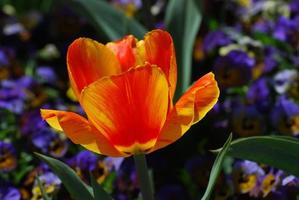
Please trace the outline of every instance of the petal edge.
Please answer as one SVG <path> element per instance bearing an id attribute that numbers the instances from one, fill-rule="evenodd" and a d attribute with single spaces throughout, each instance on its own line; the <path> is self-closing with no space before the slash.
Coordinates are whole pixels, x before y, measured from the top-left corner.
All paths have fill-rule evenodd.
<path id="1" fill-rule="evenodd" d="M 174 142 L 184 135 L 189 128 L 200 120 L 206 115 L 209 110 L 211 110 L 216 103 L 218 99 L 220 92 L 216 81 L 213 73 L 208 73 L 195 82 L 188 90 L 178 101 L 168 117 L 163 128 L 155 146 L 152 151 L 162 148 Z"/>
<path id="2" fill-rule="evenodd" d="M 125 155 L 116 150 L 114 146 L 110 144 L 108 140 L 88 122 L 88 120 L 75 113 L 69 112 L 64 111 L 54 110 L 41 109 L 41 114 L 43 119 L 51 126 L 59 131 L 63 131 L 66 135 L 73 143 L 82 145 L 89 150 L 101 154 L 116 157 L 124 157 Z"/>

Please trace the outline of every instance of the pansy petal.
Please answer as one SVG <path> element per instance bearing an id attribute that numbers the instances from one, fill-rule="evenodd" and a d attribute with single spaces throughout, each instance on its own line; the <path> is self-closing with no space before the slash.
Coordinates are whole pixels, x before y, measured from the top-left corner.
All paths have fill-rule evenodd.
<path id="1" fill-rule="evenodd" d="M 89 150 L 97 153 L 105 155 L 118 157 L 119 156 L 125 156 L 117 150 L 116 150 L 114 146 L 110 144 L 106 137 L 101 134 L 92 124 L 90 124 L 88 120 L 75 113 L 63 111 L 55 110 L 51 110 L 41 109 L 41 114 L 43 119 L 47 121 L 49 125 L 58 130 L 63 131 L 70 140 L 76 144 L 80 144 Z"/>
<path id="2" fill-rule="evenodd" d="M 164 73 L 165 73 L 170 85 L 170 89 L 171 97 L 173 97 L 175 91 L 177 78 L 177 67 L 175 53 L 174 45 L 172 39 L 172 38 L 168 32 L 160 30 L 155 30 L 146 34 L 144 40 L 144 49 L 143 51 L 142 48 L 142 40 L 141 42 L 138 46 L 138 51 L 142 52 L 144 51 L 144 56 L 146 61 L 152 64 L 156 65 L 162 69 Z"/>
<path id="3" fill-rule="evenodd" d="M 69 76 L 71 83 L 72 88 L 74 92 L 78 99 L 81 92 L 84 87 L 104 76 L 116 74 L 120 73 L 121 69 L 118 61 L 116 57 L 112 51 L 104 45 L 97 42 L 91 39 L 85 38 L 76 39 L 69 47 L 67 54 L 67 61 Z"/>
<path id="4" fill-rule="evenodd" d="M 130 68 L 135 66 L 136 64 L 135 51 L 136 43 L 137 39 L 133 36 L 131 35 L 129 35 L 120 40 L 115 42 L 109 42 L 106 46 L 110 49 L 111 49 L 118 59 L 121 66 L 123 72 L 128 70 Z"/>
<path id="5" fill-rule="evenodd" d="M 178 139 L 195 123 L 202 119 L 207 113 L 216 103 L 218 99 L 219 95 L 219 89 L 213 73 L 208 73 L 195 82 L 182 97 L 178 101 L 168 117 L 163 128 L 155 146 L 153 150 L 159 149 L 168 145 L 172 143 Z"/>
<path id="6" fill-rule="evenodd" d="M 168 94 L 169 90 L 167 81 L 163 72 L 160 68 L 147 64 L 144 66 L 140 66 L 132 69 L 118 76 L 106 77 L 92 84 L 85 89 L 82 94 L 82 105 L 90 120 L 96 127 L 100 131 L 109 139 L 116 148 L 123 152 L 129 153 L 146 152 L 152 148 L 165 121 L 168 107 Z"/>

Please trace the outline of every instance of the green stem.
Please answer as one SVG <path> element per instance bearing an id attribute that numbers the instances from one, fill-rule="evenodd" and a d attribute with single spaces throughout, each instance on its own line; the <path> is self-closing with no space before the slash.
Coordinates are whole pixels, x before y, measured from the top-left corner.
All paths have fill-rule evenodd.
<path id="1" fill-rule="evenodd" d="M 146 159 L 144 154 L 136 154 L 135 156 L 134 154 L 134 159 L 138 177 L 139 181 L 140 189 L 142 194 L 143 200 L 154 200 L 153 194 L 153 190 L 149 175 L 149 172 L 147 166 Z"/>

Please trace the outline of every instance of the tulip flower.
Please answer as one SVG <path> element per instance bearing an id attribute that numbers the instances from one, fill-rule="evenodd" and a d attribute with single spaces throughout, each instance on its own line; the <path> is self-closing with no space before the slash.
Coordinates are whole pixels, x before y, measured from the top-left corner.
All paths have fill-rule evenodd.
<path id="1" fill-rule="evenodd" d="M 174 45 L 171 36 L 167 32 L 160 30 L 155 30 L 146 34 L 143 40 L 138 41 L 134 36 L 130 35 L 118 41 L 104 45 L 88 38 L 78 38 L 69 46 L 67 54 L 67 66 L 71 87 L 76 97 L 86 113 L 86 118 L 75 113 L 65 111 L 41 109 L 41 115 L 53 128 L 64 132 L 71 141 L 81 145 L 87 149 L 100 154 L 117 157 L 124 157 L 141 153 L 149 153 L 166 146 L 178 140 L 195 123 L 202 119 L 218 100 L 219 94 L 219 89 L 212 73 L 208 73 L 195 82 L 174 105 L 173 100 L 177 78 L 177 69 Z"/>

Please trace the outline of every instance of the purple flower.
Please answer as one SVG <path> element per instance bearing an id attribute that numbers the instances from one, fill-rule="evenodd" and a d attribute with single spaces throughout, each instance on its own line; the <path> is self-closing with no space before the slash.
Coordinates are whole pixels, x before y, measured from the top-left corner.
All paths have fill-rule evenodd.
<path id="1" fill-rule="evenodd" d="M 267 73 L 272 71 L 276 68 L 278 64 L 276 60 L 276 59 L 279 54 L 278 50 L 275 48 L 271 46 L 266 46 L 264 50 L 264 72 Z"/>
<path id="2" fill-rule="evenodd" d="M 25 76 L 21 78 L 16 80 L 4 80 L 0 82 L 0 108 L 3 108 L 9 110 L 14 113 L 19 114 L 25 109 L 25 101 L 30 98 L 29 97 L 30 92 L 30 88 L 34 82 L 33 82 L 32 78 L 28 77 L 29 76 Z"/>
<path id="3" fill-rule="evenodd" d="M 255 64 L 255 60 L 252 58 L 248 56 L 248 54 L 240 50 L 232 50 L 234 51 L 230 51 L 227 55 L 219 57 L 216 61 L 215 65 L 213 70 L 215 73 L 216 78 L 220 86 L 225 88 L 230 87 L 241 86 L 247 83 L 251 79 L 252 75 L 252 68 L 253 68 Z"/>
<path id="4" fill-rule="evenodd" d="M 285 94 L 290 88 L 293 83 L 294 82 L 299 78 L 299 74 L 297 70 L 291 69 L 288 69 L 281 71 L 274 76 L 273 81 L 274 88 L 278 94 Z"/>
<path id="5" fill-rule="evenodd" d="M 17 164 L 17 161 L 15 149 L 11 143 L 7 143 L 7 142 L 0 141 L 0 171 L 3 172 L 7 172 L 11 171 L 16 168 Z"/>
<path id="6" fill-rule="evenodd" d="M 163 29 L 164 31 L 165 27 L 165 23 L 162 21 L 155 23 L 155 25 L 154 25 L 156 29 Z"/>
<path id="7" fill-rule="evenodd" d="M 233 132 L 242 137 L 245 137 L 259 135 L 263 133 L 266 127 L 265 126 L 265 122 L 263 116 L 256 108 L 254 105 L 240 105 L 240 106 L 233 109 L 232 118 L 232 126 Z"/>
<path id="8" fill-rule="evenodd" d="M 127 16 L 132 17 L 138 9 L 139 10 L 142 6 L 142 1 L 140 0 L 112 0 L 112 2 L 116 7 L 120 8 L 124 11 Z"/>
<path id="9" fill-rule="evenodd" d="M 287 176 L 282 179 L 281 188 L 280 187 L 281 192 L 285 194 L 287 197 L 287 199 L 296 199 L 297 195 L 298 197 L 299 189 L 299 178 L 291 175 L 290 175 L 288 176 Z"/>
<path id="10" fill-rule="evenodd" d="M 294 65 L 298 70 L 299 66 L 299 57 L 295 55 L 294 56 L 293 55 L 291 59 L 292 59 L 293 66 Z"/>
<path id="11" fill-rule="evenodd" d="M 273 33 L 274 38 L 275 38 L 282 41 L 287 41 L 289 35 L 292 30 L 292 21 L 289 19 L 283 16 L 281 16 L 278 20 L 275 26 Z"/>
<path id="12" fill-rule="evenodd" d="M 10 184 L 4 183 L 0 183 L 0 199 L 3 200 L 21 200 L 21 194 L 19 190 L 14 187 L 9 185 Z"/>
<path id="13" fill-rule="evenodd" d="M 289 5 L 291 12 L 292 12 L 297 14 L 299 10 L 299 0 L 292 0 Z"/>
<path id="14" fill-rule="evenodd" d="M 14 49 L 5 47 L 0 47 L 0 68 L 3 67 L 9 66 L 11 60 L 15 58 L 15 53 Z"/>
<path id="15" fill-rule="evenodd" d="M 289 135 L 298 135 L 299 133 L 299 105 L 292 101 L 287 99 L 284 95 L 278 99 L 278 100 L 276 105 L 271 115 L 272 123 L 275 128 L 279 133 Z"/>
<path id="16" fill-rule="evenodd" d="M 54 71 L 51 67 L 45 66 L 41 66 L 37 68 L 36 73 L 41 82 L 43 83 L 43 82 L 51 84 L 55 83 L 55 82 L 57 79 L 56 75 Z"/>
<path id="17" fill-rule="evenodd" d="M 5 53 L 1 48 L 0 51 L 0 67 L 5 66 L 7 66 L 9 63 L 9 61 L 6 54 Z"/>
<path id="18" fill-rule="evenodd" d="M 233 171 L 232 173 L 234 186 L 238 193 L 244 194 L 245 193 L 250 193 L 255 196 L 256 191 L 260 181 L 261 177 L 263 177 L 265 173 L 264 171 L 257 163 L 250 161 L 244 160 L 246 161 L 237 161 L 233 167 Z"/>
<path id="19" fill-rule="evenodd" d="M 48 127 L 45 121 L 43 121 L 40 115 L 40 111 L 38 110 L 33 110 L 22 114 L 21 119 L 21 134 L 24 136 L 29 136 L 38 132 L 43 129 L 45 129 Z M 34 126 L 31 125 L 34 124 Z"/>
<path id="20" fill-rule="evenodd" d="M 273 36 L 277 39 L 281 40 L 282 41 L 286 41 L 297 49 L 299 49 L 299 42 L 298 38 L 299 30 L 299 16 L 297 16 L 292 19 L 291 19 L 284 17 L 280 17 L 274 28 L 273 32 Z"/>
<path id="21" fill-rule="evenodd" d="M 278 186 L 281 181 L 282 175 L 282 171 L 278 171 L 274 173 L 272 169 L 270 172 L 263 177 L 259 187 L 260 190 L 263 198 L 264 198 L 270 194 L 271 192 L 275 192 Z"/>
<path id="22" fill-rule="evenodd" d="M 9 102 L 7 101 L 0 100 L 0 108 L 5 109 L 17 114 L 21 114 L 24 109 L 24 102 L 20 100 L 16 99 L 10 101 Z"/>
<path id="23" fill-rule="evenodd" d="M 113 0 L 113 3 L 117 4 L 124 5 L 132 4 L 138 8 L 141 8 L 142 4 L 142 1 L 140 0 Z"/>
<path id="24" fill-rule="evenodd" d="M 64 156 L 67 151 L 68 147 L 68 143 L 66 139 L 60 134 L 54 133 L 50 128 L 46 128 L 41 130 L 31 136 L 32 141 L 33 145 L 39 149 L 44 153 L 49 154 L 55 157 L 60 157 Z"/>
<path id="25" fill-rule="evenodd" d="M 119 168 L 123 160 L 123 158 L 113 158 L 107 157 L 104 159 L 99 159 L 99 157 L 93 153 L 85 150 L 80 152 L 68 161 L 68 163 L 76 172 L 83 180 L 89 180 L 90 172 L 91 172 L 98 182 L 98 183 L 102 183 L 112 170 L 113 171 L 117 171 Z"/>
<path id="26" fill-rule="evenodd" d="M 130 195 L 137 197 L 139 192 L 138 186 L 137 175 L 136 170 L 132 161 L 132 160 L 125 159 L 120 168 L 116 173 L 117 177 L 116 178 L 115 185 L 116 183 L 116 192 L 122 194 L 132 194 Z"/>
<path id="27" fill-rule="evenodd" d="M 253 25 L 252 30 L 255 32 L 267 33 L 271 32 L 271 31 L 273 27 L 273 22 L 269 20 L 261 20 L 259 21 L 258 21 Z"/>
<path id="28" fill-rule="evenodd" d="M 203 48 L 204 52 L 208 53 L 219 47 L 228 45 L 228 44 L 232 43 L 232 41 L 224 32 L 217 30 L 219 31 L 215 31 L 208 33 L 208 34 L 204 39 L 203 44 Z"/>
<path id="29" fill-rule="evenodd" d="M 41 175 L 38 177 L 45 191 L 48 195 L 54 194 L 57 189 L 60 188 L 61 182 L 61 181 L 56 175 L 51 172 L 45 172 L 45 173 Z M 41 191 L 38 183 L 37 180 L 34 183 L 32 190 L 33 197 L 31 198 L 34 199 L 39 199 L 41 196 Z"/>
<path id="30" fill-rule="evenodd" d="M 70 160 L 69 161 L 70 166 L 71 166 L 76 169 L 80 169 L 82 171 L 91 171 L 95 169 L 97 164 L 98 158 L 95 154 L 89 151 L 84 150 L 80 152 Z"/>
<path id="31" fill-rule="evenodd" d="M 268 80 L 265 78 L 260 78 L 251 84 L 248 90 L 247 95 L 247 101 L 252 104 L 256 105 L 256 108 L 261 111 L 268 111 L 270 108 L 272 102 L 270 94 L 269 86 L 268 85 Z"/>
<path id="32" fill-rule="evenodd" d="M 282 181 L 282 186 L 293 185 L 299 186 L 299 178 L 296 177 L 292 175 L 288 175 L 290 176 L 284 177 L 284 179 Z"/>
<path id="33" fill-rule="evenodd" d="M 59 186 L 61 183 L 61 181 L 56 175 L 51 172 L 47 172 L 45 173 L 40 176 L 39 177 L 40 181 L 45 184 L 48 185 L 54 185 Z"/>

